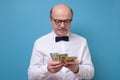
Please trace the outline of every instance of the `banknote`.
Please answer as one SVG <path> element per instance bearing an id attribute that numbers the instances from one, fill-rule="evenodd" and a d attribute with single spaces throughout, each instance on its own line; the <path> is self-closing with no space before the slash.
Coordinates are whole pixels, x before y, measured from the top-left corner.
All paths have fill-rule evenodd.
<path id="1" fill-rule="evenodd" d="M 73 62 L 78 58 L 74 56 L 70 56 L 72 57 L 67 57 L 66 60 L 66 62 Z"/>
<path id="2" fill-rule="evenodd" d="M 68 55 L 69 54 L 64 54 L 54 53 L 50 53 L 50 55 L 53 61 L 59 61 L 64 62 L 66 59 Z"/>
<path id="3" fill-rule="evenodd" d="M 59 54 L 59 61 L 64 62 L 66 61 L 68 54 Z"/>
<path id="4" fill-rule="evenodd" d="M 71 62 L 76 60 L 78 58 L 74 56 L 70 56 L 70 58 L 67 53 L 61 53 L 63 54 L 55 53 L 50 53 L 50 55 L 53 61 L 57 61 L 66 62 Z"/>
<path id="5" fill-rule="evenodd" d="M 53 61 L 59 61 L 59 54 L 57 53 L 50 53 L 50 55 Z"/>

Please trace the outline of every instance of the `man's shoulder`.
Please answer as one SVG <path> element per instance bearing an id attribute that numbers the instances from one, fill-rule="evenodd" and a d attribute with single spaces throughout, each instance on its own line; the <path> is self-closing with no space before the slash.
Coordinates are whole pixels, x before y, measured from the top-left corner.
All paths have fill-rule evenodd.
<path id="1" fill-rule="evenodd" d="M 37 41 L 34 42 L 40 42 L 45 41 L 49 39 L 50 39 L 51 33 L 52 32 L 48 33 L 42 36 L 35 40 Z"/>
<path id="2" fill-rule="evenodd" d="M 78 43 L 86 44 L 87 42 L 86 38 L 80 35 L 73 33 L 71 33 L 70 36 L 70 40 L 76 43 Z M 79 45 L 80 44 L 78 44 L 78 45 Z"/>
<path id="3" fill-rule="evenodd" d="M 78 34 L 72 33 L 70 33 L 70 35 L 71 37 L 79 40 L 79 39 L 82 40 L 86 40 L 86 38 Z"/>

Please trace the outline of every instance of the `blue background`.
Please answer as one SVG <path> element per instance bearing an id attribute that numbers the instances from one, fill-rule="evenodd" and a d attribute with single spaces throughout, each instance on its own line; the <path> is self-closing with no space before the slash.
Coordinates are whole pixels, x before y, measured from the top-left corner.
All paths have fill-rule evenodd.
<path id="1" fill-rule="evenodd" d="M 94 80 L 120 80 L 120 0 L 50 0 L 19 0 L 0 0 L 0 80 L 27 80 L 27 71 L 29 64 L 33 46 L 35 40 L 45 34 L 49 32 L 51 32 L 52 29 L 51 24 L 49 18 L 49 11 L 55 4 L 59 3 L 63 3 L 67 4 L 72 8 L 74 12 L 74 16 L 71 28 L 71 31 L 87 38 L 89 47 L 90 49 L 93 62 L 95 69 L 95 75 L 93 79 Z"/>

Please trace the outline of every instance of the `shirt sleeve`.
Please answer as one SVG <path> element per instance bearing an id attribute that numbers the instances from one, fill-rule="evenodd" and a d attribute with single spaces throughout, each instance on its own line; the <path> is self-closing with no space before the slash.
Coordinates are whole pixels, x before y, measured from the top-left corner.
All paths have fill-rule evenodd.
<path id="1" fill-rule="evenodd" d="M 82 53 L 82 56 L 79 57 L 81 57 L 79 65 L 79 70 L 77 74 L 76 72 L 76 76 L 79 76 L 83 79 L 91 79 L 94 75 L 94 67 L 91 60 L 91 56 L 89 50 L 86 40 L 85 40 L 82 42 L 82 46 L 80 50 L 80 53 Z"/>
<path id="2" fill-rule="evenodd" d="M 45 62 L 44 58 L 45 58 L 43 53 L 40 51 L 39 51 L 37 47 L 38 47 L 37 41 L 34 45 L 34 46 L 31 58 L 30 65 L 28 69 L 28 76 L 29 80 L 45 80 L 45 78 L 47 78 L 51 73 L 48 71 L 46 62 Z"/>

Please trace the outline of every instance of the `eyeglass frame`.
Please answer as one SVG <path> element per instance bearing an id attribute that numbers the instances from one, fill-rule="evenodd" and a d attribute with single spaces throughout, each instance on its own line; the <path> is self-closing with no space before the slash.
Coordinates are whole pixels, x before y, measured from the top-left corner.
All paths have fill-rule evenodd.
<path id="1" fill-rule="evenodd" d="M 60 26 L 62 23 L 63 21 L 64 25 L 68 26 L 66 25 L 70 25 L 70 24 L 72 20 L 73 19 L 68 19 L 64 20 L 56 19 L 51 16 L 51 20 L 52 18 L 53 20 L 54 21 L 56 25 Z M 57 22 L 57 20 L 58 20 L 58 21 Z"/>

